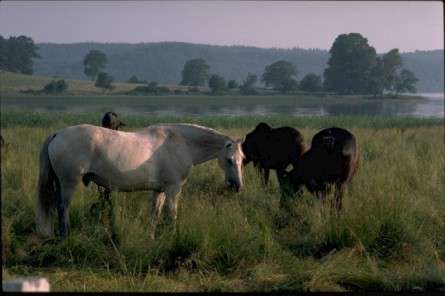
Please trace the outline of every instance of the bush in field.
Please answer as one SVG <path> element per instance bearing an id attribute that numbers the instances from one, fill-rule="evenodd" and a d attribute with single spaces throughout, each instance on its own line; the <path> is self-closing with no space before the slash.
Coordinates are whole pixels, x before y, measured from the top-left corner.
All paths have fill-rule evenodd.
<path id="1" fill-rule="evenodd" d="M 100 72 L 97 76 L 97 78 L 95 84 L 96 87 L 102 88 L 103 92 L 107 91 L 105 90 L 110 90 L 114 88 L 115 87 L 111 84 L 113 81 L 113 77 L 110 75 L 104 72 Z"/>
<path id="2" fill-rule="evenodd" d="M 233 89 L 238 88 L 238 83 L 234 80 L 229 80 L 227 84 L 227 88 L 229 89 Z"/>
<path id="3" fill-rule="evenodd" d="M 243 83 L 239 88 L 239 90 L 240 94 L 251 95 L 257 94 L 257 92 L 254 88 L 254 85 L 257 81 L 257 75 L 250 73 L 249 72 L 246 78 L 243 82 Z"/>
<path id="4" fill-rule="evenodd" d="M 188 92 L 193 93 L 199 93 L 200 91 L 198 87 L 188 87 Z"/>
<path id="5" fill-rule="evenodd" d="M 169 94 L 171 92 L 169 88 L 165 86 L 160 86 L 159 88 L 158 86 L 156 90 L 158 94 Z"/>
<path id="6" fill-rule="evenodd" d="M 153 81 L 149 83 L 146 88 L 146 92 L 149 93 L 157 93 L 158 89 L 158 83 L 154 81 Z"/>
<path id="7" fill-rule="evenodd" d="M 139 86 L 135 88 L 128 93 L 133 94 L 167 94 L 171 93 L 171 91 L 168 87 L 162 86 L 158 86 L 157 82 L 151 82 L 146 86 Z"/>
<path id="8" fill-rule="evenodd" d="M 139 80 L 136 75 L 134 75 L 130 77 L 127 82 L 130 83 L 146 83 L 146 81 L 144 80 Z"/>
<path id="9" fill-rule="evenodd" d="M 48 94 L 62 93 L 66 91 L 68 87 L 68 85 L 63 79 L 61 80 L 54 80 L 49 83 L 45 85 L 43 91 Z"/>

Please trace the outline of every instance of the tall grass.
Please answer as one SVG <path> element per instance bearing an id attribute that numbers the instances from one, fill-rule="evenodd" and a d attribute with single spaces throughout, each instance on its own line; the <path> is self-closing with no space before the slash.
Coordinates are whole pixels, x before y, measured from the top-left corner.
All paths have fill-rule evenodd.
<path id="1" fill-rule="evenodd" d="M 94 113 L 77 117 L 35 114 L 22 119 L 2 113 L 2 135 L 9 144 L 8 149 L 2 149 L 1 162 L 2 224 L 2 267 L 7 276 L 27 274 L 48 276 L 55 290 L 123 291 L 297 291 L 390 290 L 437 289 L 445 285 L 445 199 L 444 136 L 443 121 L 435 120 L 353 117 L 325 118 L 235 118 L 200 118 L 195 122 L 215 127 L 234 138 L 242 137 L 259 119 L 278 125 L 287 124 L 299 128 L 308 143 L 319 128 L 334 125 L 348 128 L 357 136 L 361 153 L 361 166 L 345 194 L 343 211 L 339 214 L 332 212 L 328 206 L 307 193 L 293 203 L 289 215 L 279 212 L 279 190 L 274 176 L 270 188 L 263 189 L 254 169 L 248 165 L 245 171 L 245 190 L 238 194 L 228 192 L 223 189 L 223 174 L 214 160 L 193 168 L 181 195 L 177 231 L 173 234 L 166 220 L 160 227 L 158 238 L 152 242 L 148 235 L 149 226 L 150 192 L 112 193 L 113 209 L 104 208 L 100 215 L 89 210 L 99 200 L 96 185 L 79 186 L 73 199 L 70 215 L 72 234 L 65 240 L 43 240 L 35 235 L 34 217 L 39 149 L 45 137 L 60 126 L 96 119 Z M 128 130 L 159 121 L 189 121 L 189 118 L 174 118 L 150 119 L 130 117 Z"/>

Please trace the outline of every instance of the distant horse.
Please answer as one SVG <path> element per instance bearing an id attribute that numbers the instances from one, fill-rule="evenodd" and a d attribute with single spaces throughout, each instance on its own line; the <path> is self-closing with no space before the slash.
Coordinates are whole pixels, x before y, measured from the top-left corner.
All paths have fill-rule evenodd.
<path id="1" fill-rule="evenodd" d="M 105 114 L 102 119 L 102 127 L 108 128 L 113 130 L 117 130 L 121 127 L 126 125 L 119 119 L 117 114 L 114 112 L 111 111 L 106 113 Z"/>
<path id="2" fill-rule="evenodd" d="M 338 211 L 342 206 L 342 197 L 345 187 L 350 181 L 358 169 L 359 159 L 358 149 L 354 135 L 344 129 L 333 127 L 321 131 L 313 137 L 310 149 L 304 153 L 298 162 L 295 169 L 290 172 L 282 171 L 277 174 L 282 194 L 281 205 L 283 207 L 288 198 L 295 194 L 301 195 L 303 184 L 313 194 L 320 198 L 324 197 L 333 184 L 335 187 L 335 204 Z"/>
<path id="3" fill-rule="evenodd" d="M 284 171 L 290 163 L 295 167 L 296 163 L 305 149 L 303 138 L 299 131 L 291 127 L 286 127 L 272 128 L 266 123 L 262 122 L 257 125 L 253 131 L 247 134 L 242 144 L 243 151 L 246 158 L 245 163 L 246 164 L 252 161 L 257 168 L 262 178 L 263 184 L 267 185 L 269 180 L 270 168 L 279 171 Z"/>
<path id="4" fill-rule="evenodd" d="M 225 184 L 239 192 L 243 186 L 242 169 L 243 155 L 240 141 L 235 141 L 215 130 L 197 125 L 189 124 L 161 124 L 148 127 L 138 132 L 121 132 L 90 125 L 83 124 L 64 128 L 49 136 L 43 144 L 40 154 L 40 164 L 37 223 L 37 231 L 48 236 L 53 235 L 52 214 L 57 208 L 60 236 L 65 237 L 68 232 L 68 212 L 71 199 L 76 187 L 81 181 L 86 185 L 91 181 L 110 190 L 127 192 L 151 190 L 155 192 L 155 206 L 151 216 L 152 232 L 150 237 L 154 238 L 154 232 L 166 200 L 174 226 L 177 216 L 178 196 L 191 168 L 206 161 L 217 158 L 219 165 L 225 172 Z"/>

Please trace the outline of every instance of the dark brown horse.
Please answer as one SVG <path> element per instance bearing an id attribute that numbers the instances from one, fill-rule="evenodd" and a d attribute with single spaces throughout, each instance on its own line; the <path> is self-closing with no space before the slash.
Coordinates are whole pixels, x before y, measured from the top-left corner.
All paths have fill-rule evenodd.
<path id="1" fill-rule="evenodd" d="M 264 185 L 268 184 L 270 169 L 273 169 L 277 171 L 284 171 L 290 163 L 295 167 L 296 163 L 305 149 L 302 136 L 299 131 L 291 127 L 286 127 L 272 128 L 267 124 L 262 122 L 257 125 L 253 131 L 247 134 L 242 145 L 243 152 L 246 158 L 245 165 L 251 161 L 258 170 L 262 178 Z"/>
<path id="2" fill-rule="evenodd" d="M 359 155 L 355 137 L 349 131 L 340 128 L 332 127 L 321 131 L 313 137 L 310 149 L 303 154 L 297 164 L 295 169 L 290 172 L 283 171 L 277 172 L 277 174 L 282 194 L 281 203 L 281 207 L 286 207 L 290 197 L 296 195 L 301 195 L 303 184 L 313 194 L 323 199 L 333 185 L 335 188 L 335 204 L 338 211 L 342 206 L 342 197 L 345 187 L 350 181 L 358 169 Z"/>
<path id="3" fill-rule="evenodd" d="M 110 111 L 110 112 L 105 113 L 105 114 L 102 119 L 102 127 L 108 128 L 113 130 L 117 130 L 121 127 L 126 125 L 122 122 L 120 120 L 118 116 L 115 112 Z"/>

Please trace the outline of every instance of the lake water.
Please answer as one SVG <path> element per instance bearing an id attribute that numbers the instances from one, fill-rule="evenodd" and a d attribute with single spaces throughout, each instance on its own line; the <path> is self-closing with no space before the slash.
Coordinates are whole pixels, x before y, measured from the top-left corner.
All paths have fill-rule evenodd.
<path id="1" fill-rule="evenodd" d="M 421 93 L 426 99 L 421 100 L 417 99 L 362 99 L 358 100 L 341 98 L 327 98 L 301 99 L 289 97 L 263 97 L 259 96 L 253 97 L 248 96 L 232 97 L 177 97 L 171 96 L 151 98 L 147 97 L 126 97 L 110 96 L 102 98 L 92 97 L 18 97 L 1 99 L 1 107 L 6 109 L 10 107 L 23 110 L 79 113 L 92 112 L 104 112 L 112 110 L 123 115 L 172 116 L 222 116 L 265 115 L 289 115 L 293 116 L 316 115 L 374 115 L 428 117 L 444 118 L 444 93 Z"/>

